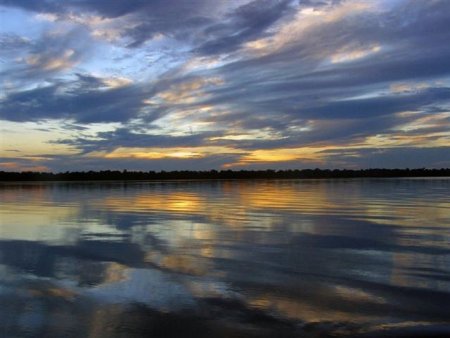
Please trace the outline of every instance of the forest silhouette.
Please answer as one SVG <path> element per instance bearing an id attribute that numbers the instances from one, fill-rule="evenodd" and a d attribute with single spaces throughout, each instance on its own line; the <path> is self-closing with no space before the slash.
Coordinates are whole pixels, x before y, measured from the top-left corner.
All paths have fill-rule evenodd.
<path id="1" fill-rule="evenodd" d="M 31 171 L 15 172 L 0 171 L 0 181 L 91 181 L 130 180 L 191 180 L 214 179 L 315 179 L 338 178 L 378 178 L 411 177 L 446 177 L 450 176 L 450 168 L 432 169 L 423 168 L 411 169 L 362 169 L 358 170 L 340 169 L 317 169 L 287 170 L 227 170 L 191 171 L 187 170 L 179 171 L 130 171 L 126 170 L 80 171 L 54 173 L 50 172 L 35 172 Z"/>

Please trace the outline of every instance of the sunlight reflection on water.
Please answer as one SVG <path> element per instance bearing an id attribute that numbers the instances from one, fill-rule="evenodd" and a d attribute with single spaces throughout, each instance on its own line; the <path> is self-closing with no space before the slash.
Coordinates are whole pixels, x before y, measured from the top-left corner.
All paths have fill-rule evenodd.
<path id="1" fill-rule="evenodd" d="M 189 337 L 191 330 L 199 337 L 219 332 L 225 335 L 270 336 L 275 332 L 291 335 L 314 335 L 325 331 L 336 335 L 355 334 L 382 324 L 402 325 L 406 323 L 447 324 L 450 313 L 450 179 L 359 179 L 343 180 L 217 181 L 74 183 L 10 183 L 0 185 L 0 298 L 2 304 L 0 330 L 6 336 L 77 336 L 102 337 L 107 330 L 109 337 L 181 334 Z M 174 327 L 166 328 L 166 322 L 177 323 Z"/>

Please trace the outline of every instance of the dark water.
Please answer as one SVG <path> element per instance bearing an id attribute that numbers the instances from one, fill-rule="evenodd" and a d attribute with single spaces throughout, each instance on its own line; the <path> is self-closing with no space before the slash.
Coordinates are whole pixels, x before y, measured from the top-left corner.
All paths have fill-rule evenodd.
<path id="1" fill-rule="evenodd" d="M 450 337 L 450 179 L 366 179 L 360 180 L 217 181 L 148 183 L 10 183 L 0 185 L 0 337 L 298 337 L 353 336 L 360 337 Z"/>

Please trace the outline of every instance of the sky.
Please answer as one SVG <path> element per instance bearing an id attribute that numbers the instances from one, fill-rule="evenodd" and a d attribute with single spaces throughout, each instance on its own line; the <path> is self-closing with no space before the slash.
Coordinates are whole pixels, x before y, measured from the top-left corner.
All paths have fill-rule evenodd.
<path id="1" fill-rule="evenodd" d="M 0 0 L 0 170 L 14 171 L 31 170 L 57 172 L 79 170 L 199 170 L 222 169 L 382 168 L 450 167 L 450 0 L 89 0 Z"/>

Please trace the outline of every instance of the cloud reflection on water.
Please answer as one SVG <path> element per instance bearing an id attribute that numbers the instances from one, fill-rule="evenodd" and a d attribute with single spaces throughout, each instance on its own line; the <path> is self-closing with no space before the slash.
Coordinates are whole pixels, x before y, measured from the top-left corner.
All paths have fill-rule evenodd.
<path id="1" fill-rule="evenodd" d="M 92 183 L 5 185 L 0 187 L 2 202 L 0 222 L 0 298 L 12 314 L 2 327 L 10 333 L 43 332 L 55 337 L 64 329 L 56 318 L 66 314 L 90 324 L 73 328 L 66 317 L 66 329 L 96 338 L 109 322 L 126 318 L 127 311 L 139 311 L 159 319 L 164 312 L 173 317 L 188 310 L 189 315 L 216 323 L 219 317 L 229 324 L 240 322 L 245 329 L 256 327 L 268 335 L 274 327 L 295 334 L 304 323 L 345 323 L 343 331 L 380 323 L 401 323 L 405 321 L 443 322 L 450 314 L 444 305 L 450 303 L 450 248 L 448 244 L 450 209 L 445 202 L 450 180 L 257 181 L 134 183 Z M 258 315 L 276 320 L 271 329 L 253 321 Z"/>

